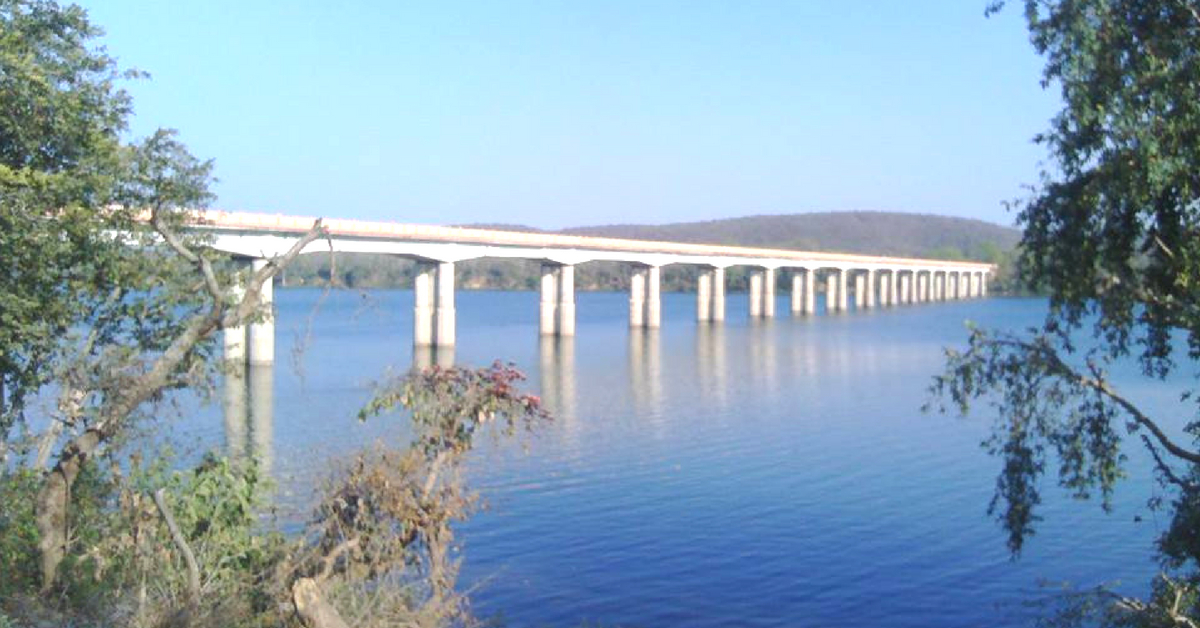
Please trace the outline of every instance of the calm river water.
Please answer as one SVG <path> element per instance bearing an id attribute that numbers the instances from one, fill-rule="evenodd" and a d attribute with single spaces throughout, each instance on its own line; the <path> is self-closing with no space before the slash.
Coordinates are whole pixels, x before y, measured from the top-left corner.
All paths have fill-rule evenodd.
<path id="1" fill-rule="evenodd" d="M 1136 474 L 1121 487 L 1111 515 L 1094 503 L 1076 503 L 1048 484 L 1043 525 L 1018 561 L 1009 559 L 1002 531 L 985 513 L 998 466 L 978 445 L 991 423 L 985 411 L 968 420 L 920 412 L 928 384 L 942 363 L 942 347 L 963 344 L 967 318 L 985 326 L 1023 327 L 1039 322 L 1044 306 L 1039 300 L 990 299 L 791 320 L 782 295 L 777 310 L 785 316 L 757 324 L 747 320 L 745 295 L 731 294 L 724 326 L 696 326 L 693 295 L 665 294 L 662 330 L 630 334 L 624 293 L 579 293 L 578 337 L 568 343 L 538 340 L 536 292 L 458 292 L 458 364 L 486 365 L 498 358 L 518 364 L 557 419 L 522 447 L 483 448 L 472 475 L 492 507 L 463 528 L 462 585 L 473 588 L 474 609 L 481 616 L 501 615 L 509 626 L 577 626 L 583 624 L 659 627 L 748 626 L 1028 626 L 1039 611 L 1025 602 L 1046 597 L 1063 581 L 1085 587 L 1117 581 L 1124 592 L 1142 593 L 1156 568 L 1149 558 L 1152 540 L 1168 523 L 1143 507 L 1155 490 L 1148 478 Z M 278 290 L 278 362 L 272 372 L 255 374 L 251 401 L 248 420 L 226 414 L 217 402 L 180 427 L 202 443 L 265 450 L 285 503 L 298 504 L 338 458 L 377 438 L 401 438 L 396 419 L 359 423 L 352 417 L 389 367 L 403 372 L 412 363 L 410 291 L 334 292 L 318 306 L 320 291 Z M 1142 385 L 1130 374 L 1131 394 L 1153 407 L 1173 403 L 1173 391 Z"/>

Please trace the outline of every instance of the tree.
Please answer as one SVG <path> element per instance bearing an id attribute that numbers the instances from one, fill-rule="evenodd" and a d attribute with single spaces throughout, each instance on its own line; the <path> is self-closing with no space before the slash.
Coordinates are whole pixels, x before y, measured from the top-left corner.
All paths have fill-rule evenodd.
<path id="1" fill-rule="evenodd" d="M 70 490 L 86 465 L 124 437 L 144 417 L 145 405 L 171 389 L 205 383 L 213 374 L 212 337 L 220 329 L 239 326 L 259 315 L 260 287 L 323 232 L 319 222 L 288 251 L 251 275 L 204 247 L 205 239 L 180 230 L 189 209 L 210 200 L 211 163 L 195 159 L 169 130 L 132 144 L 121 142 L 131 111 L 130 97 L 117 83 L 138 73 L 120 71 L 114 59 L 93 43 L 100 33 L 78 6 L 63 7 L 46 0 L 0 0 L 0 233 L 0 386 L 8 395 L 0 409 L 0 453 L 16 456 L 16 466 L 30 465 L 29 454 L 35 447 L 42 452 L 33 462 L 46 464 L 35 502 L 42 588 L 53 587 L 62 559 L 70 549 Z M 37 431 L 24 415 L 26 401 L 53 382 L 58 409 L 46 429 Z M 245 284 L 245 296 L 233 297 L 232 285 Z"/>
<path id="2" fill-rule="evenodd" d="M 1024 11 L 1033 46 L 1046 59 L 1042 85 L 1059 87 L 1064 106 L 1036 141 L 1046 147 L 1052 159 L 1030 199 L 1019 205 L 1018 223 L 1024 229 L 1018 268 L 1026 285 L 1042 285 L 1049 294 L 1049 309 L 1043 325 L 1024 334 L 973 329 L 965 351 L 950 351 L 946 373 L 935 381 L 933 391 L 965 413 L 973 401 L 985 400 L 994 405 L 1000 418 L 987 446 L 1003 463 L 990 509 L 1007 531 L 1010 549 L 1017 554 L 1038 522 L 1039 478 L 1056 462 L 1059 484 L 1084 498 L 1097 491 L 1105 507 L 1128 462 L 1121 452 L 1127 435 L 1149 450 L 1156 474 L 1171 497 L 1150 503 L 1171 513 L 1173 523 L 1157 542 L 1164 573 L 1149 600 L 1113 598 L 1099 606 L 1099 620 L 1118 625 L 1196 625 L 1200 612 L 1196 594 L 1200 581 L 1200 421 L 1198 417 L 1152 416 L 1120 393 L 1107 375 L 1115 360 L 1137 359 L 1145 377 L 1161 380 L 1179 366 L 1200 360 L 1200 84 L 1200 4 L 1192 0 L 1026 0 Z M 1180 394 L 1195 399 L 1195 385 Z"/>

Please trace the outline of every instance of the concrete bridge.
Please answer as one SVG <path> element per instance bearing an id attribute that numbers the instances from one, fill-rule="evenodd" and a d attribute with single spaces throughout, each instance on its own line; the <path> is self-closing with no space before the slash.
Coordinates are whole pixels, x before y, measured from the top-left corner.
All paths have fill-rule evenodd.
<path id="1" fill-rule="evenodd" d="M 991 264 L 671 242 L 636 240 L 350 220 L 325 219 L 330 238 L 312 243 L 304 253 L 332 251 L 389 255 L 413 259 L 417 264 L 414 285 L 414 347 L 451 346 L 455 344 L 455 262 L 481 258 L 502 258 L 541 261 L 540 331 L 543 336 L 574 336 L 575 330 L 574 266 L 591 261 L 627 262 L 631 275 L 629 318 L 630 328 L 657 328 L 661 325 L 660 269 L 671 264 L 698 266 L 696 317 L 701 323 L 721 323 L 725 318 L 725 269 L 736 266 L 749 267 L 749 315 L 754 318 L 775 317 L 777 273 L 790 274 L 790 311 L 795 316 L 816 315 L 816 287 L 823 283 L 828 313 L 864 309 L 987 296 L 987 277 L 995 271 Z M 195 227 L 213 232 L 215 249 L 246 259 L 256 268 L 288 249 L 298 236 L 311 228 L 315 218 L 250 213 L 199 211 Z M 225 330 L 226 358 L 266 364 L 274 361 L 274 321 L 269 317 L 244 329 Z M 263 300 L 269 304 L 273 298 L 270 284 L 264 287 Z"/>

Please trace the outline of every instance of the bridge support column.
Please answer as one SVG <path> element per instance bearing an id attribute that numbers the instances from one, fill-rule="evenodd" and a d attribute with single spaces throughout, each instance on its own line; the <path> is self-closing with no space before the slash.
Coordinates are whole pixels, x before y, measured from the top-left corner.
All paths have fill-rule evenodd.
<path id="1" fill-rule="evenodd" d="M 764 271 L 761 269 L 751 269 L 748 276 L 749 318 L 761 318 L 763 311 Z"/>
<path id="2" fill-rule="evenodd" d="M 414 323 L 413 342 L 414 346 L 430 346 L 434 344 L 434 278 L 436 263 L 421 260 L 416 262 L 414 273 Z"/>
<path id="3" fill-rule="evenodd" d="M 274 362 L 275 356 L 275 334 L 273 292 L 273 278 L 264 282 L 261 287 L 259 308 L 260 316 L 258 320 L 249 324 L 247 343 L 249 351 L 248 360 L 250 364 L 270 364 Z M 256 273 L 266 267 L 269 262 L 265 259 L 254 259 L 251 263 L 251 273 Z"/>
<path id="4" fill-rule="evenodd" d="M 889 290 L 891 283 L 891 275 L 886 271 L 877 272 L 879 287 L 878 302 L 881 307 L 883 307 L 891 305 L 891 296 Z"/>
<path id="5" fill-rule="evenodd" d="M 557 333 L 560 337 L 574 337 L 576 328 L 576 313 L 574 271 L 574 265 L 564 265 L 559 268 L 558 274 Z"/>
<path id="6" fill-rule="evenodd" d="M 631 274 L 629 308 L 629 323 L 631 328 L 640 328 L 645 327 L 646 291 L 646 282 L 649 268 L 643 266 L 633 267 Z"/>
<path id="7" fill-rule="evenodd" d="M 839 269 L 837 273 L 838 280 L 837 295 L 838 311 L 844 312 L 848 311 L 848 303 L 849 293 L 848 286 L 849 272 L 845 269 Z"/>
<path id="8" fill-rule="evenodd" d="M 836 275 L 837 271 L 833 270 L 826 270 L 824 275 L 825 281 L 825 310 L 827 314 L 837 311 L 837 279 Z"/>
<path id="9" fill-rule="evenodd" d="M 712 297 L 711 320 L 715 322 L 723 322 L 725 319 L 725 268 L 716 268 L 711 271 L 712 277 Z"/>
<path id="10" fill-rule="evenodd" d="M 876 288 L 877 272 L 873 269 L 868 269 L 865 274 L 865 297 L 864 304 L 866 308 L 872 308 L 876 306 Z"/>
<path id="11" fill-rule="evenodd" d="M 816 315 L 816 301 L 815 297 L 816 293 L 817 276 L 817 272 L 815 268 L 804 269 L 804 292 L 801 306 L 803 314 L 812 315 Z"/>
<path id="12" fill-rule="evenodd" d="M 540 334 L 552 336 L 558 334 L 557 322 L 558 294 L 558 266 L 553 264 L 541 264 L 539 315 Z"/>
<path id="13" fill-rule="evenodd" d="M 456 320 L 455 305 L 454 262 L 441 262 L 437 264 L 436 283 L 436 307 L 435 314 L 436 328 L 435 341 L 437 346 L 450 346 L 455 344 Z"/>
<path id="14" fill-rule="evenodd" d="M 854 303 L 856 311 L 866 308 L 866 277 L 864 273 L 860 272 L 853 272 L 854 296 Z"/>
<path id="15" fill-rule="evenodd" d="M 646 307 L 645 322 L 647 328 L 659 328 L 661 325 L 661 303 L 660 294 L 661 284 L 660 280 L 661 276 L 661 268 L 657 266 L 652 266 L 647 269 L 646 282 Z"/>
<path id="16" fill-rule="evenodd" d="M 763 271 L 762 316 L 766 318 L 774 318 L 776 309 L 776 271 L 772 268 L 768 268 Z"/>
<path id="17" fill-rule="evenodd" d="M 986 297 L 988 293 L 988 287 L 987 283 L 988 279 L 988 273 L 983 271 L 980 275 L 980 297 Z"/>
<path id="18" fill-rule="evenodd" d="M 710 269 L 702 268 L 697 277 L 696 304 L 696 322 L 705 323 L 712 320 L 712 272 Z"/>
<path id="19" fill-rule="evenodd" d="M 790 310 L 793 316 L 805 315 L 809 313 L 806 309 L 805 294 L 807 287 L 811 282 L 811 278 L 807 272 L 800 269 L 794 269 L 792 275 L 790 301 Z"/>
<path id="20" fill-rule="evenodd" d="M 222 335 L 224 361 L 235 364 L 240 368 L 247 362 L 247 331 L 245 326 L 224 328 Z M 239 279 L 238 283 L 232 286 L 230 292 L 235 300 L 240 301 L 244 294 L 244 286 Z"/>

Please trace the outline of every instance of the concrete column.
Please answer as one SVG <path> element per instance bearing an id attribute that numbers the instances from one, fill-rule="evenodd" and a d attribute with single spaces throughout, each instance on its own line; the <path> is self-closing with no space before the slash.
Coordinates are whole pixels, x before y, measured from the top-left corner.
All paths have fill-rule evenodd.
<path id="1" fill-rule="evenodd" d="M 887 270 L 877 273 L 879 285 L 879 293 L 878 297 L 880 307 L 892 305 L 890 291 L 889 291 L 891 283 L 891 275 Z"/>
<path id="2" fill-rule="evenodd" d="M 899 304 L 911 304 L 912 300 L 911 285 L 912 280 L 910 271 L 897 271 L 897 277 Z"/>
<path id="3" fill-rule="evenodd" d="M 646 283 L 649 268 L 640 266 L 634 268 L 631 275 L 630 294 L 630 315 L 629 319 L 631 328 L 641 328 L 645 326 L 645 305 Z"/>
<path id="4" fill-rule="evenodd" d="M 225 361 L 242 367 L 247 361 L 247 331 L 245 326 L 224 328 L 222 335 L 223 339 L 223 356 Z M 239 276 L 238 282 L 230 287 L 230 292 L 233 299 L 240 302 L 244 295 L 244 286 Z"/>
<path id="5" fill-rule="evenodd" d="M 725 321 L 725 268 L 715 268 L 712 272 L 712 297 L 711 320 L 715 322 Z"/>
<path id="6" fill-rule="evenodd" d="M 790 310 L 793 316 L 803 314 L 803 298 L 804 278 L 799 269 L 795 269 L 792 275 L 790 299 Z"/>
<path id="7" fill-rule="evenodd" d="M 539 315 L 541 335 L 554 335 L 558 334 L 557 323 L 558 288 L 557 265 L 549 264 L 542 264 L 541 269 Z"/>
<path id="8" fill-rule="evenodd" d="M 657 266 L 652 266 L 648 268 L 646 283 L 646 314 L 645 319 L 647 328 L 659 328 L 661 325 L 661 310 L 660 285 L 661 269 Z"/>
<path id="9" fill-rule="evenodd" d="M 275 335 L 273 293 L 273 278 L 264 282 L 261 288 L 258 320 L 248 324 L 247 335 L 248 359 L 250 364 L 270 364 L 274 362 L 275 354 Z M 267 259 L 254 259 L 251 263 L 251 273 L 257 273 L 269 263 Z"/>
<path id="10" fill-rule="evenodd" d="M 898 292 L 900 275 L 899 271 L 892 269 L 889 274 L 888 292 L 890 305 L 895 306 L 900 304 Z"/>
<path id="11" fill-rule="evenodd" d="M 988 293 L 988 277 L 989 273 L 985 272 L 981 272 L 980 289 L 980 297 L 986 297 Z"/>
<path id="12" fill-rule="evenodd" d="M 436 282 L 436 301 L 435 318 L 436 324 L 435 341 L 438 346 L 449 346 L 455 344 L 456 322 L 455 303 L 454 262 L 441 262 L 437 265 Z"/>
<path id="13" fill-rule="evenodd" d="M 804 269 L 804 293 L 802 303 L 802 313 L 809 315 L 813 315 L 816 313 L 815 300 L 817 277 L 815 268 Z"/>
<path id="14" fill-rule="evenodd" d="M 851 272 L 851 278 L 854 288 L 854 305 L 856 310 L 864 309 L 865 305 L 865 296 L 864 275 L 860 272 Z"/>
<path id="15" fill-rule="evenodd" d="M 844 312 L 848 310 L 848 271 L 844 269 L 837 270 L 838 282 L 838 287 L 837 291 L 838 303 L 838 310 Z"/>
<path id="16" fill-rule="evenodd" d="M 749 272 L 748 281 L 749 303 L 749 318 L 758 318 L 762 316 L 763 308 L 764 273 L 762 269 L 753 269 Z"/>
<path id="17" fill-rule="evenodd" d="M 576 323 L 576 315 L 574 265 L 563 265 L 558 270 L 557 335 L 564 337 L 571 337 L 575 335 Z"/>
<path id="18" fill-rule="evenodd" d="M 924 271 L 915 271 L 915 293 L 913 301 L 916 303 L 924 302 L 925 298 L 928 280 L 927 273 Z"/>
<path id="19" fill-rule="evenodd" d="M 434 282 L 435 264 L 427 261 L 417 261 L 414 273 L 414 327 L 413 342 L 414 346 L 431 346 L 434 342 Z"/>
<path id="20" fill-rule="evenodd" d="M 876 282 L 877 274 L 874 269 L 867 269 L 865 276 L 865 296 L 864 305 L 868 308 L 872 308 L 876 306 Z"/>
<path id="21" fill-rule="evenodd" d="M 767 318 L 772 318 L 775 316 L 776 302 L 776 271 L 772 268 L 764 269 L 763 276 L 763 304 L 762 315 Z"/>
<path id="22" fill-rule="evenodd" d="M 825 297 L 826 313 L 838 312 L 838 276 L 839 271 L 831 269 L 825 271 Z"/>
<path id="23" fill-rule="evenodd" d="M 712 271 L 709 269 L 701 269 L 697 277 L 696 304 L 696 320 L 699 322 L 708 322 L 711 320 L 712 306 Z"/>

